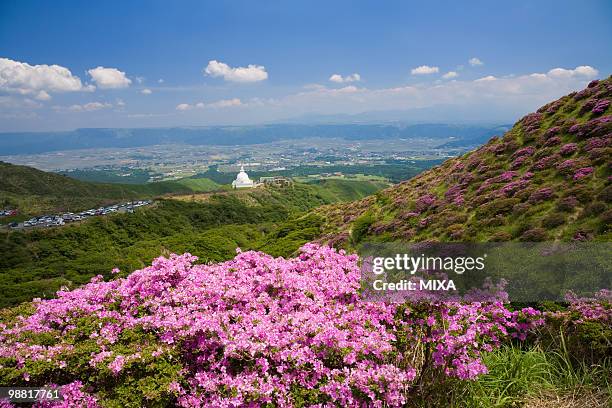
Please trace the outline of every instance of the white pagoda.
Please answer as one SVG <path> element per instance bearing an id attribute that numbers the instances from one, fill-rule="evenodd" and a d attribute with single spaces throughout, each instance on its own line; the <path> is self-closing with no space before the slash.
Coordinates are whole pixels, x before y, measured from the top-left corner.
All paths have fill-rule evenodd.
<path id="1" fill-rule="evenodd" d="M 244 167 L 245 166 L 241 165 L 240 171 L 237 175 L 235 180 L 232 183 L 232 187 L 236 189 L 241 188 L 252 188 L 255 186 L 253 181 L 249 178 L 248 174 L 245 172 Z"/>

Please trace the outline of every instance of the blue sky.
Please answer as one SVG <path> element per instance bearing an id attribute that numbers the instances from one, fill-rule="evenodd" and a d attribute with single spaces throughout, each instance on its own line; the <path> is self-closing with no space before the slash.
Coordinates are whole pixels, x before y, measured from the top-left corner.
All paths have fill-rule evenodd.
<path id="1" fill-rule="evenodd" d="M 135 127 L 257 123 L 329 115 L 351 115 L 373 111 L 438 111 L 440 122 L 459 115 L 467 120 L 510 121 L 548 101 L 612 72 L 612 3 L 608 1 L 510 1 L 505 3 L 486 1 L 411 2 L 405 1 L 249 1 L 213 2 L 191 1 L 119 1 L 93 2 L 61 1 L 1 1 L 0 5 L 0 130 L 52 130 L 82 127 Z M 406 116 L 419 120 L 418 113 Z"/>

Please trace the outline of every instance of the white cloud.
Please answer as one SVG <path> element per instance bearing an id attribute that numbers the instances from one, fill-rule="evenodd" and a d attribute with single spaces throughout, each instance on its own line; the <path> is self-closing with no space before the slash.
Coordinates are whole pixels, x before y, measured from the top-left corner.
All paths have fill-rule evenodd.
<path id="1" fill-rule="evenodd" d="M 475 80 L 474 82 L 479 82 L 494 81 L 498 79 L 494 76 L 490 75 Z"/>
<path id="2" fill-rule="evenodd" d="M 151 89 L 145 88 L 140 91 L 140 93 L 145 95 L 149 95 L 153 93 Z"/>
<path id="3" fill-rule="evenodd" d="M 161 83 L 159 84 L 164 83 L 164 79 L 160 79 L 162 78 L 158 79 L 158 83 Z"/>
<path id="4" fill-rule="evenodd" d="M 194 109 L 198 109 L 211 108 L 215 109 L 222 108 L 229 108 L 241 106 L 245 105 L 240 99 L 236 98 L 221 100 L 209 103 L 199 102 L 192 105 L 190 104 L 184 103 L 177 105 L 176 110 L 182 111 L 186 111 Z"/>
<path id="5" fill-rule="evenodd" d="M 176 110 L 181 111 L 185 111 L 189 110 L 193 108 L 194 107 L 190 105 L 185 103 L 182 103 L 176 106 Z"/>
<path id="6" fill-rule="evenodd" d="M 46 101 L 51 99 L 51 97 L 46 91 L 42 90 L 40 91 L 39 91 L 35 97 L 35 99 L 42 101 Z"/>
<path id="7" fill-rule="evenodd" d="M 99 88 L 104 89 L 116 89 L 125 88 L 129 86 L 132 81 L 128 78 L 126 76 L 125 72 L 120 71 L 115 68 L 107 68 L 101 66 L 87 71 Z"/>
<path id="8" fill-rule="evenodd" d="M 344 83 L 357 82 L 361 81 L 361 76 L 357 73 L 353 73 L 353 74 L 343 77 L 342 75 L 338 74 L 334 74 L 329 77 L 329 81 L 337 83 Z"/>
<path id="9" fill-rule="evenodd" d="M 468 60 L 468 61 L 471 66 L 480 66 L 485 64 L 477 57 L 473 57 Z"/>
<path id="10" fill-rule="evenodd" d="M 212 59 L 204 70 L 204 73 L 212 77 L 221 77 L 226 81 L 247 83 L 248 82 L 256 82 L 265 80 L 269 77 L 264 66 L 254 65 L 249 65 L 246 67 L 231 67 L 224 63 Z"/>
<path id="11" fill-rule="evenodd" d="M 0 58 L 0 91 L 25 95 L 32 95 L 39 100 L 49 100 L 51 97 L 50 93 L 70 92 L 81 91 L 90 91 L 96 88 L 91 86 L 84 86 L 79 78 L 73 75 L 69 69 L 58 65 L 31 65 L 27 63 L 15 61 L 7 58 Z"/>
<path id="12" fill-rule="evenodd" d="M 436 66 L 434 66 L 422 65 L 411 70 L 411 74 L 414 75 L 424 75 L 438 73 L 440 69 Z"/>
<path id="13" fill-rule="evenodd" d="M 136 78 L 135 76 L 135 79 L 138 84 L 142 84 L 145 80 L 145 78 L 141 76 L 137 76 Z"/>
<path id="14" fill-rule="evenodd" d="M 579 66 L 574 69 L 555 68 L 548 71 L 547 75 L 551 77 L 563 78 L 580 77 L 592 78 L 597 76 L 599 72 L 598 70 L 590 66 Z"/>
<path id="15" fill-rule="evenodd" d="M 124 107 L 125 107 L 126 103 L 121 99 L 116 99 L 116 105 L 121 108 Z"/>
<path id="16" fill-rule="evenodd" d="M 454 71 L 450 71 L 448 72 L 442 76 L 442 78 L 447 79 L 452 79 L 458 77 L 458 73 Z"/>

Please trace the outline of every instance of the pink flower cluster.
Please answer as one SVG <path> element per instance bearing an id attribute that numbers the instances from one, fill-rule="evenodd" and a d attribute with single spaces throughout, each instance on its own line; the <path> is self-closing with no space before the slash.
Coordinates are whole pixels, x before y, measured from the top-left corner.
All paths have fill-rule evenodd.
<path id="1" fill-rule="evenodd" d="M 610 100 L 604 100 L 606 99 L 602 100 L 599 100 L 596 104 L 592 109 L 591 112 L 595 114 L 601 114 L 605 112 L 610 105 Z"/>
<path id="2" fill-rule="evenodd" d="M 427 194 L 420 197 L 419 198 L 416 202 L 416 210 L 420 212 L 426 211 L 426 210 L 435 205 L 436 201 L 436 197 L 432 195 L 428 194 Z"/>
<path id="3" fill-rule="evenodd" d="M 578 313 L 581 317 L 576 321 L 579 323 L 587 321 L 596 321 L 608 324 L 612 324 L 612 291 L 607 289 L 602 289 L 592 297 L 579 297 L 570 292 L 565 296 L 565 300 L 569 303 L 569 311 Z"/>
<path id="4" fill-rule="evenodd" d="M 593 167 L 583 167 L 585 168 L 581 168 L 576 171 L 573 177 L 574 180 L 579 180 L 588 176 L 593 173 L 594 170 Z"/>
<path id="5" fill-rule="evenodd" d="M 559 153 L 564 156 L 567 156 L 573 154 L 577 149 L 577 144 L 575 143 L 567 143 L 560 148 Z"/>
<path id="6" fill-rule="evenodd" d="M 398 348 L 400 337 L 408 335 L 410 344 L 431 344 L 432 367 L 462 379 L 471 379 L 486 371 L 479 354 L 493 348 L 509 336 L 524 338 L 528 330 L 539 322 L 537 313 L 529 309 L 511 312 L 499 301 L 484 303 L 442 303 L 407 306 L 391 303 L 366 302 L 360 299 L 360 270 L 357 257 L 325 246 L 306 244 L 298 257 L 292 259 L 276 258 L 257 252 L 239 252 L 232 261 L 212 265 L 192 264 L 197 259 L 189 254 L 156 259 L 151 266 L 107 283 L 96 278 L 82 288 L 58 292 L 58 298 L 35 302 L 35 313 L 18 320 L 12 327 L 0 326 L 0 356 L 19 360 L 18 368 L 27 374 L 28 361 L 34 357 L 56 362 L 57 370 L 65 370 L 63 377 L 72 376 L 74 382 L 64 387 L 72 393 L 75 406 L 92 407 L 98 404 L 93 396 L 82 392 L 82 381 L 86 381 L 92 370 L 107 374 L 108 382 L 120 375 L 131 375 L 138 364 L 147 364 L 139 351 L 128 355 L 118 341 L 124 331 L 134 329 L 154 335 L 157 339 L 155 358 L 170 352 L 181 355 L 185 365 L 166 392 L 175 395 L 178 404 L 185 407 L 202 406 L 228 407 L 273 405 L 292 406 L 294 389 L 316 391 L 323 399 L 342 406 L 403 406 L 417 373 L 408 356 L 410 347 Z M 89 336 L 97 345 L 86 368 L 65 366 L 73 346 L 67 341 L 74 333 Z M 31 333 L 44 333 L 57 341 L 56 346 L 41 346 L 32 339 Z M 96 320 L 89 333 L 82 334 L 79 319 Z M 73 378 L 80 369 L 84 374 L 82 378 Z"/>

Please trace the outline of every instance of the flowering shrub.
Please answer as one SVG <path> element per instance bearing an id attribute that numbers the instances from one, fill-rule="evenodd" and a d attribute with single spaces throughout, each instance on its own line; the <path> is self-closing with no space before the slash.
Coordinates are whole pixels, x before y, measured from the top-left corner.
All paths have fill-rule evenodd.
<path id="1" fill-rule="evenodd" d="M 534 154 L 535 150 L 533 147 L 529 146 L 528 147 L 522 148 L 515 152 L 511 157 L 511 159 L 515 159 L 519 157 L 526 156 L 530 156 Z"/>
<path id="2" fill-rule="evenodd" d="M 425 211 L 433 206 L 436 202 L 436 197 L 432 195 L 428 194 L 427 194 L 420 197 L 419 198 L 416 202 L 415 206 L 417 211 L 421 212 Z"/>
<path id="3" fill-rule="evenodd" d="M 561 143 L 561 139 L 557 136 L 555 136 L 546 140 L 546 141 L 544 144 L 544 146 L 550 146 L 557 145 Z"/>
<path id="4" fill-rule="evenodd" d="M 593 149 L 599 148 L 606 147 L 606 142 L 605 140 L 601 138 L 596 137 L 588 140 L 585 145 L 584 148 L 585 151 L 589 151 Z"/>
<path id="5" fill-rule="evenodd" d="M 593 173 L 594 169 L 591 167 L 583 167 L 585 168 L 581 168 L 576 171 L 573 177 L 574 180 L 579 180 L 583 178 L 588 176 Z"/>
<path id="6" fill-rule="evenodd" d="M 468 304 L 450 303 L 415 305 L 364 302 L 359 300 L 360 274 L 356 256 L 308 243 L 297 258 L 284 260 L 255 252 L 239 253 L 234 260 L 214 265 L 193 265 L 194 257 L 188 254 L 156 259 L 151 266 L 120 279 L 106 282 L 97 277 L 79 290 L 58 292 L 58 298 L 34 302 L 34 312 L 0 328 L 0 378 L 24 377 L 38 384 L 49 383 L 52 378 L 72 378 L 73 382 L 63 387 L 71 406 L 96 406 L 95 387 L 117 387 L 159 364 L 164 368 L 160 378 L 147 377 L 147 381 L 157 381 L 153 396 L 181 406 L 260 406 L 268 404 L 291 406 L 306 400 L 312 404 L 330 402 L 344 406 L 401 406 L 406 403 L 407 392 L 419 370 L 439 370 L 446 375 L 469 379 L 487 371 L 479 357 L 482 351 L 490 350 L 508 336 L 524 338 L 528 329 L 539 323 L 539 316 L 532 309 L 510 312 L 501 301 Z M 406 359 L 419 341 L 429 345 L 429 365 L 413 368 Z M 94 394 L 85 393 L 82 385 L 91 378 L 88 386 Z"/>
<path id="7" fill-rule="evenodd" d="M 577 144 L 575 143 L 567 143 L 560 148 L 559 153 L 564 156 L 568 156 L 576 152 L 577 148 Z"/>
<path id="8" fill-rule="evenodd" d="M 556 169 L 562 174 L 566 175 L 570 175 L 574 172 L 575 168 L 578 164 L 576 160 L 570 159 L 569 159 L 559 163 L 556 167 Z"/>
<path id="9" fill-rule="evenodd" d="M 590 120 L 588 122 L 581 124 L 575 124 L 569 128 L 568 132 L 574 134 L 580 138 L 588 138 L 593 137 L 604 136 L 612 130 L 612 116 L 608 115 Z"/>
<path id="10" fill-rule="evenodd" d="M 588 87 L 574 94 L 574 100 L 577 101 L 578 101 L 587 97 L 593 94 L 593 92 L 592 87 Z"/>
<path id="11" fill-rule="evenodd" d="M 514 160 L 511 164 L 510 168 L 515 170 L 516 169 L 520 168 L 528 159 L 528 156 L 520 156 Z"/>
<path id="12" fill-rule="evenodd" d="M 543 170 L 551 167 L 559 158 L 559 156 L 555 154 L 548 156 L 542 158 L 535 163 L 532 167 L 533 170 Z"/>
<path id="13" fill-rule="evenodd" d="M 548 187 L 537 190 L 536 192 L 532 193 L 530 197 L 529 198 L 529 202 L 533 203 L 543 201 L 548 199 L 552 197 L 553 195 L 553 189 Z"/>
<path id="14" fill-rule="evenodd" d="M 591 112 L 595 114 L 601 114 L 605 112 L 609 106 L 610 104 L 610 100 L 599 100 L 596 105 L 592 108 Z"/>
<path id="15" fill-rule="evenodd" d="M 513 195 L 518 191 L 524 188 L 529 184 L 528 180 L 521 179 L 509 183 L 503 186 L 500 191 L 503 195 L 508 196 L 508 197 Z"/>
<path id="16" fill-rule="evenodd" d="M 531 134 L 535 132 L 539 128 L 541 124 L 542 114 L 537 112 L 535 113 L 531 113 L 525 116 L 521 121 L 521 122 L 526 133 Z"/>

